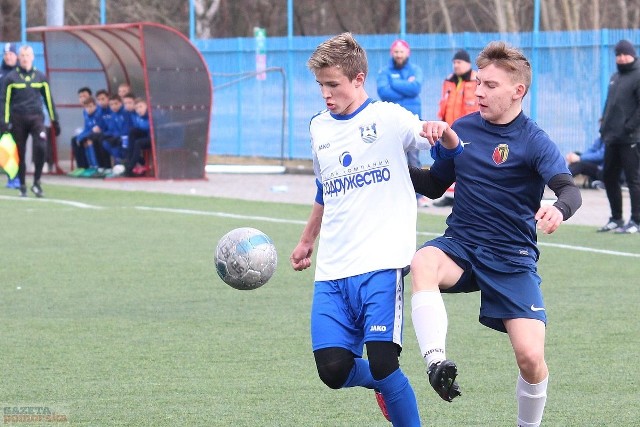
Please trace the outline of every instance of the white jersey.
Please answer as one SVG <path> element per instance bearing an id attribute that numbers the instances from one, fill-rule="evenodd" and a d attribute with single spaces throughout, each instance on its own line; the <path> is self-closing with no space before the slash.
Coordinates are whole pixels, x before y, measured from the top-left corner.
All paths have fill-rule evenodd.
<path id="1" fill-rule="evenodd" d="M 316 178 L 322 184 L 324 208 L 316 261 L 315 281 L 339 279 L 382 269 L 402 268 L 409 265 L 416 248 L 416 227 L 417 211 L 415 194 L 408 171 L 406 151 L 413 149 L 430 149 L 430 143 L 419 135 L 423 125 L 418 117 L 397 104 L 368 100 L 353 114 L 342 116 L 333 115 L 327 110 L 313 117 L 310 124 L 311 141 Z"/>

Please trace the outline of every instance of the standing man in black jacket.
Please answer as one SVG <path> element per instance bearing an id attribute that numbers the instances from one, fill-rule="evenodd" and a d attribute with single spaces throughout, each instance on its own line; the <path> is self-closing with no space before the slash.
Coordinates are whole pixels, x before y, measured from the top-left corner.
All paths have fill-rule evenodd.
<path id="1" fill-rule="evenodd" d="M 27 197 L 27 191 L 25 179 L 26 167 L 25 157 L 27 137 L 31 135 L 33 143 L 33 158 L 35 166 L 34 179 L 31 190 L 38 197 L 43 197 L 44 193 L 41 187 L 40 180 L 44 163 L 46 158 L 47 142 L 47 130 L 44 124 L 43 99 L 57 137 L 60 132 L 60 127 L 46 76 L 41 72 L 33 67 L 34 53 L 31 46 L 22 45 L 18 53 L 18 67 L 5 76 L 0 86 L 0 132 L 11 132 L 18 148 L 19 162 L 20 196 Z"/>
<path id="2" fill-rule="evenodd" d="M 603 181 L 605 185 L 611 211 L 611 216 L 608 223 L 597 231 L 603 232 L 614 231 L 615 233 L 630 234 L 640 232 L 640 65 L 633 45 L 627 40 L 620 40 L 615 47 L 616 62 L 618 71 L 611 76 L 600 131 L 601 137 L 605 144 L 605 150 L 603 170 Z M 631 205 L 631 216 L 628 223 L 624 224 L 622 212 L 622 194 L 619 180 L 622 170 L 628 185 Z"/>

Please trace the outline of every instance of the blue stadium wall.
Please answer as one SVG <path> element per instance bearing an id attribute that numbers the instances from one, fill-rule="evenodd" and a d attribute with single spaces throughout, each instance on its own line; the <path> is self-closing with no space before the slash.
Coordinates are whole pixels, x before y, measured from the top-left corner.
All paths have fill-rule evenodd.
<path id="1" fill-rule="evenodd" d="M 425 78 L 422 93 L 423 119 L 435 119 L 442 81 L 451 71 L 451 59 L 456 49 L 466 48 L 473 59 L 489 41 L 501 39 L 521 48 L 532 61 L 534 70 L 534 84 L 524 103 L 525 112 L 533 117 L 559 146 L 561 151 L 582 150 L 597 136 L 599 119 L 605 100 L 609 77 L 615 70 L 613 47 L 621 38 L 630 39 L 640 52 L 640 30 L 605 30 L 596 31 L 499 34 L 495 33 L 427 34 L 407 34 L 406 39 L 411 46 L 411 61 L 422 66 Z M 212 39 L 194 41 L 208 63 L 214 86 L 214 102 L 211 125 L 209 155 L 250 156 L 292 159 L 310 159 L 308 132 L 309 119 L 325 106 L 314 78 L 306 67 L 306 61 L 317 45 L 328 37 L 268 37 L 266 44 L 266 67 L 284 70 L 268 72 L 263 80 L 247 74 L 256 71 L 256 44 L 254 38 Z M 376 72 L 389 62 L 389 47 L 396 35 L 356 35 L 357 40 L 366 48 L 369 60 L 369 73 L 366 84 L 369 95 L 377 99 Z M 37 55 L 36 66 L 44 69 L 41 45 L 33 44 Z M 283 129 L 283 99 L 285 103 L 285 120 Z M 431 162 L 423 155 L 425 163 Z"/>

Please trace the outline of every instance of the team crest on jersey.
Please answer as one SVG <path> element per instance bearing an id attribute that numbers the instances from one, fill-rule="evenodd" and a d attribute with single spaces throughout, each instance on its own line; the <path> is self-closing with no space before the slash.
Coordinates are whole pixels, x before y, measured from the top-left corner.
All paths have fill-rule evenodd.
<path id="1" fill-rule="evenodd" d="M 377 138 L 376 123 L 372 123 L 370 124 L 363 125 L 359 127 L 361 135 L 362 140 L 366 143 L 373 143 Z"/>
<path id="2" fill-rule="evenodd" d="M 492 156 L 492 158 L 495 164 L 499 165 L 503 163 L 507 160 L 509 153 L 509 148 L 507 144 L 499 144 L 494 150 Z"/>

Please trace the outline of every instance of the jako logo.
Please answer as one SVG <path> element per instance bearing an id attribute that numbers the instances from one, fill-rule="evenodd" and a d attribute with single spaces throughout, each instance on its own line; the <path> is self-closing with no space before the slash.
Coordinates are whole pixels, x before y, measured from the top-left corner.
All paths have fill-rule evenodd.
<path id="1" fill-rule="evenodd" d="M 339 160 L 340 164 L 345 167 L 347 167 L 351 164 L 353 160 L 351 154 L 348 152 L 344 152 L 340 155 Z"/>
<path id="2" fill-rule="evenodd" d="M 370 332 L 386 332 L 387 329 L 386 326 L 382 325 L 372 325 L 370 328 Z"/>

